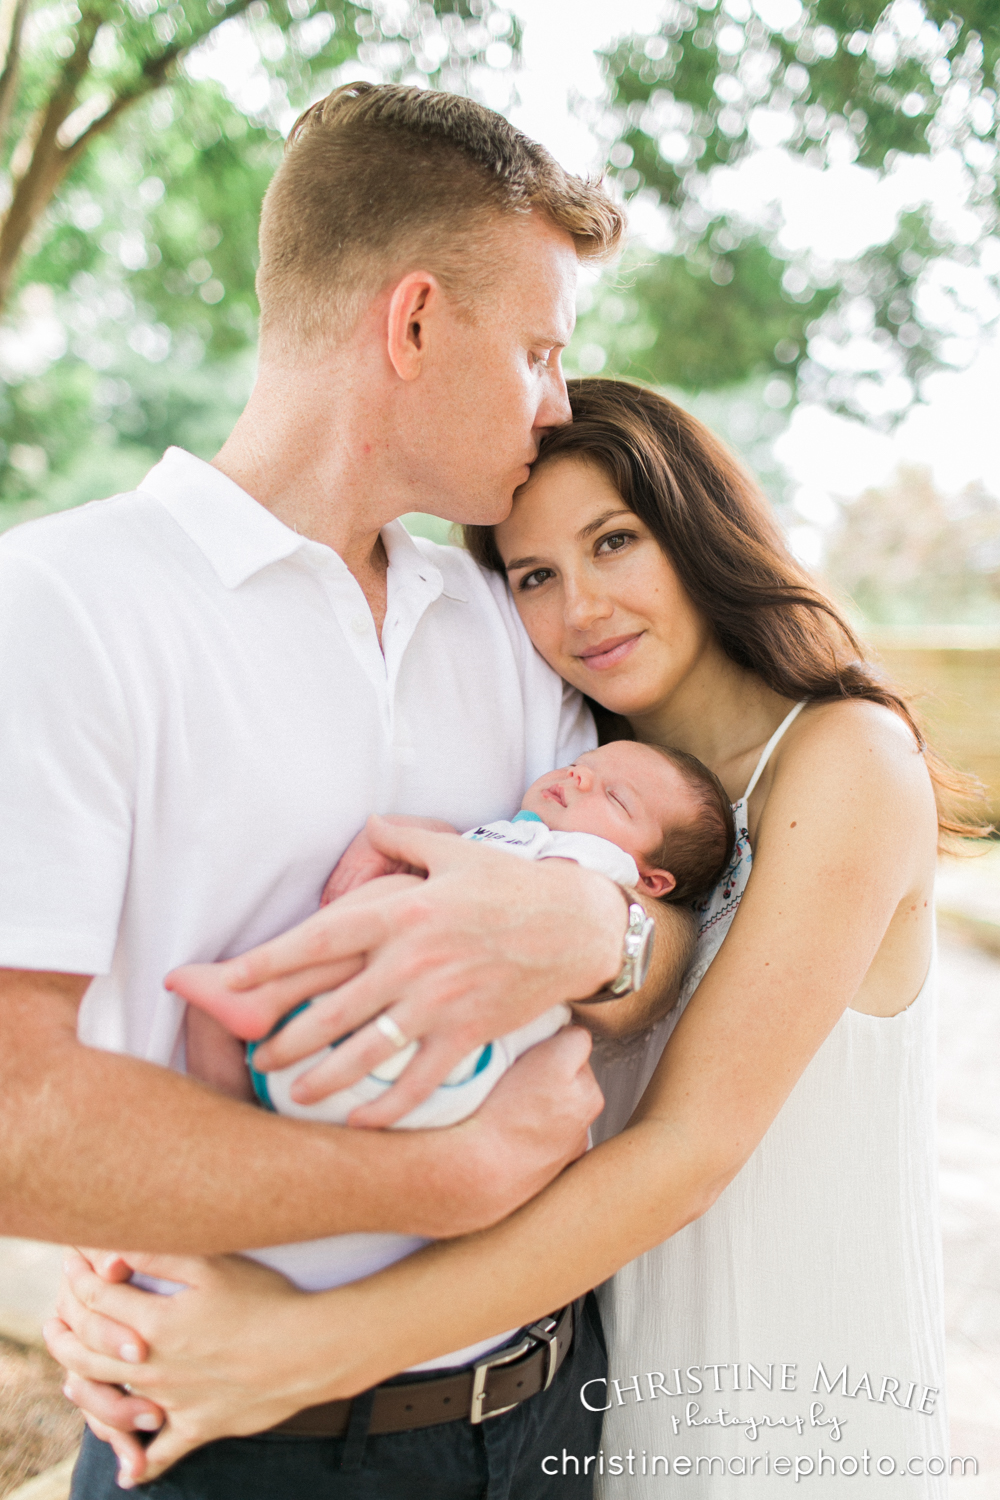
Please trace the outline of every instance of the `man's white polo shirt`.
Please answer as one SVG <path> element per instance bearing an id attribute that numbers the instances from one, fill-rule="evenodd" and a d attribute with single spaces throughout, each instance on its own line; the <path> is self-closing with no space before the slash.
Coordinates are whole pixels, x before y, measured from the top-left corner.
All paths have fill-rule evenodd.
<path id="1" fill-rule="evenodd" d="M 383 531 L 389 562 L 383 657 L 365 597 L 338 554 L 293 532 L 210 465 L 172 448 L 136 491 L 17 528 L 0 542 L 0 965 L 97 974 L 81 1008 L 82 1039 L 161 1063 L 177 1062 L 182 1005 L 160 983 L 175 964 L 237 954 L 311 914 L 335 860 L 372 811 L 433 815 L 462 829 L 514 813 L 529 782 L 595 743 L 589 714 L 531 648 L 502 581 L 482 573 L 465 552 L 412 539 L 398 521 Z"/>
<path id="2" fill-rule="evenodd" d="M 367 600 L 338 554 L 291 531 L 214 467 L 172 448 L 136 491 L 17 528 L 0 542 L 0 966 L 95 974 L 81 1008 L 80 1037 L 89 1044 L 180 1067 L 182 1004 L 162 988 L 162 976 L 182 962 L 229 957 L 292 926 L 316 909 L 324 882 L 343 849 L 373 811 L 431 815 L 467 827 L 514 814 L 528 783 L 596 743 L 590 714 L 531 648 L 502 580 L 483 573 L 463 551 L 412 539 L 398 521 L 382 532 L 390 563 L 382 655 Z M 313 1255 L 308 1279 L 321 1282 Z"/>

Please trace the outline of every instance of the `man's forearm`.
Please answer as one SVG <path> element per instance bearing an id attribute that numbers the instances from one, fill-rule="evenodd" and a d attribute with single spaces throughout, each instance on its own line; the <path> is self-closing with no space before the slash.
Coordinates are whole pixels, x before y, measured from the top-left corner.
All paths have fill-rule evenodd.
<path id="1" fill-rule="evenodd" d="M 573 1005 L 576 1019 L 590 1030 L 595 1037 L 625 1038 L 645 1031 L 668 1013 L 676 1002 L 683 976 L 691 957 L 695 939 L 695 924 L 692 914 L 683 908 L 666 904 L 642 893 L 630 892 L 629 899 L 640 903 L 656 925 L 653 953 L 648 976 L 641 990 L 620 1000 Z"/>
<path id="2" fill-rule="evenodd" d="M 226 1098 L 178 1074 L 138 1061 L 80 1047 L 50 1062 L 44 1083 L 4 1082 L 4 1160 L 0 1172 L 0 1233 L 10 1235 L 121 1248 L 212 1254 L 346 1232 L 387 1230 L 439 1236 L 452 1209 L 459 1216 L 455 1184 L 445 1179 L 446 1142 L 423 1132 L 378 1133 L 290 1120 Z"/>
<path id="3" fill-rule="evenodd" d="M 88 981 L 71 976 L 6 973 L 0 983 L 0 1140 L 0 1234 L 164 1252 L 217 1253 L 353 1231 L 393 1230 L 433 1236 L 458 1232 L 475 1196 L 473 1153 L 459 1150 L 455 1132 L 370 1132 L 290 1120 L 231 1100 L 176 1072 L 124 1056 L 82 1046 L 75 1039 L 75 1010 Z"/>

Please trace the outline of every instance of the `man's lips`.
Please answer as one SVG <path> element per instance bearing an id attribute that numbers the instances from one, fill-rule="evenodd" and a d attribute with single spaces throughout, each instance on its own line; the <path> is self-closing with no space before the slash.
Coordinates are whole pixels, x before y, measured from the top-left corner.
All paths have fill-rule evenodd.
<path id="1" fill-rule="evenodd" d="M 576 654 L 581 661 L 589 668 L 597 670 L 607 669 L 618 664 L 628 656 L 641 639 L 644 632 L 639 632 L 607 639 Z"/>

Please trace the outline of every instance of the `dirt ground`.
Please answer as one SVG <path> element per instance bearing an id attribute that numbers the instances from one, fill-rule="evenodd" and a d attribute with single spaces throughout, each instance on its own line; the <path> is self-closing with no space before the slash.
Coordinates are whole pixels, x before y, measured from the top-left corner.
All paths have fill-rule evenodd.
<path id="1" fill-rule="evenodd" d="M 67 1458 L 79 1444 L 83 1423 L 78 1413 L 61 1394 L 60 1369 L 44 1351 L 0 1339 L 0 1497 L 8 1495 L 28 1479 Z"/>

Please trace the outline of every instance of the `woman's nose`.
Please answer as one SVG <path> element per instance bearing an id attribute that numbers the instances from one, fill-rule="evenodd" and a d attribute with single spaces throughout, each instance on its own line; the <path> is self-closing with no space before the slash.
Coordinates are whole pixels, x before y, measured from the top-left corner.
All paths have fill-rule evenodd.
<path id="1" fill-rule="evenodd" d="M 585 630 L 598 621 L 610 617 L 614 608 L 613 604 L 601 594 L 590 589 L 583 583 L 567 579 L 565 586 L 565 618 L 568 625 L 577 630 Z"/>

